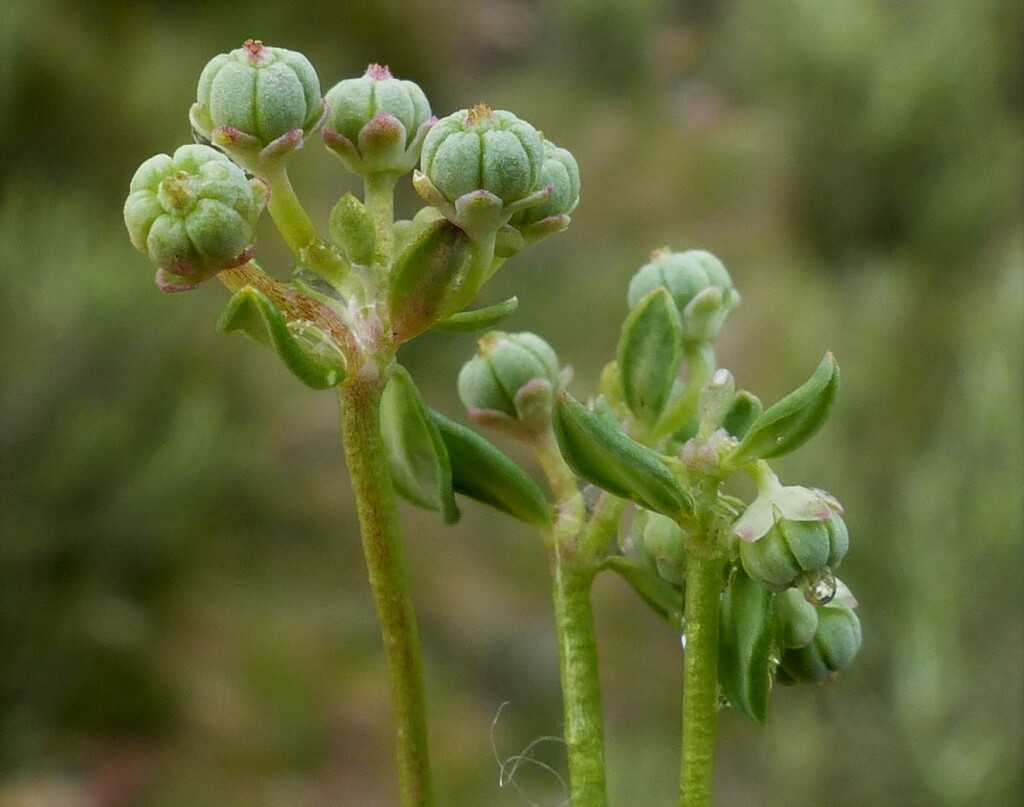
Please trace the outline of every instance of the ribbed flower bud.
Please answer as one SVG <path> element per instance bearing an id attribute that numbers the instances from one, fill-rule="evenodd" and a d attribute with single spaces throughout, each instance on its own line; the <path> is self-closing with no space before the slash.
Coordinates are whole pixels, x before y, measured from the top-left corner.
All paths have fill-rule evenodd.
<path id="1" fill-rule="evenodd" d="M 541 428 L 550 421 L 554 393 L 560 386 L 558 358 L 547 342 L 532 333 L 508 333 L 493 331 L 484 335 L 478 342 L 477 354 L 460 370 L 457 383 L 459 396 L 474 420 L 483 425 L 521 434 Z"/>
<path id="2" fill-rule="evenodd" d="M 570 215 L 578 204 L 580 192 L 580 176 L 577 162 L 569 151 L 558 147 L 549 141 L 544 140 L 544 160 L 534 191 L 543 191 L 550 186 L 551 194 L 547 200 L 526 209 L 515 215 L 510 223 L 522 233 L 526 242 L 531 243 L 567 228 L 570 222 Z"/>
<path id="3" fill-rule="evenodd" d="M 678 252 L 662 249 L 654 252 L 649 263 L 640 268 L 632 278 L 628 290 L 628 304 L 632 310 L 649 292 L 658 287 L 667 288 L 682 317 L 684 343 L 696 344 L 715 341 L 728 314 L 740 303 L 740 296 L 733 286 L 729 273 L 719 259 L 710 253 L 700 250 Z"/>
<path id="4" fill-rule="evenodd" d="M 340 158 L 347 169 L 361 176 L 379 173 L 400 175 L 411 171 L 419 159 L 420 149 L 430 127 L 436 119 L 432 117 L 429 102 L 420 87 L 415 82 L 393 78 L 387 66 L 371 64 L 361 78 L 343 80 L 330 89 L 325 97 L 327 116 L 322 133 L 326 145 Z"/>
<path id="5" fill-rule="evenodd" d="M 748 575 L 770 590 L 781 591 L 802 582 L 816 588 L 821 582 L 821 578 L 837 567 L 847 552 L 849 544 L 848 532 L 840 515 L 842 508 L 834 498 L 824 492 L 797 486 L 782 487 L 773 476 L 773 481 L 765 485 L 755 500 L 735 524 L 734 531 L 740 539 L 739 549 L 741 562 Z M 820 600 L 825 601 L 832 595 L 826 592 L 818 596 Z"/>
<path id="6" fill-rule="evenodd" d="M 248 169 L 259 168 L 257 160 L 282 155 L 299 147 L 305 137 L 318 126 L 324 115 L 319 80 L 313 66 L 302 54 L 286 49 L 266 46 L 260 41 L 248 40 L 243 47 L 217 56 L 208 63 L 200 75 L 197 91 L 197 101 L 189 111 L 193 127 L 202 135 L 225 150 Z"/>
<path id="7" fill-rule="evenodd" d="M 245 172 L 217 150 L 204 145 L 186 145 L 177 149 L 173 156 L 157 155 L 144 162 L 133 177 L 124 209 L 124 218 L 132 243 L 158 267 L 156 282 L 165 291 L 190 290 L 222 270 L 244 263 L 251 254 L 255 239 L 255 227 L 266 198 L 266 188 L 261 180 L 247 178 Z"/>
<path id="8" fill-rule="evenodd" d="M 459 111 L 436 122 L 425 138 L 421 154 L 421 167 L 414 177 L 414 185 L 425 201 L 441 210 L 454 223 L 476 238 L 494 232 L 520 210 L 544 201 L 550 193 L 547 189 L 536 190 L 544 159 L 544 151 L 541 136 L 534 127 L 507 111 L 494 111 L 483 103 L 471 109 Z"/>
<path id="9" fill-rule="evenodd" d="M 862 643 L 861 624 L 855 612 L 856 602 L 845 585 L 839 583 L 840 590 L 835 599 L 825 605 L 814 605 L 806 601 L 798 590 L 785 591 L 777 597 L 775 607 L 778 642 L 781 646 L 780 661 L 777 679 L 780 683 L 803 683 L 824 681 L 833 678 L 852 663 Z"/>

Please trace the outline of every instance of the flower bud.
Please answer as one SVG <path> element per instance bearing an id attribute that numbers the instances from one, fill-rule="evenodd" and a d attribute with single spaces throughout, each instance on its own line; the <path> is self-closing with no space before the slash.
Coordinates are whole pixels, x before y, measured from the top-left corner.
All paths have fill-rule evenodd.
<path id="1" fill-rule="evenodd" d="M 494 232 L 517 212 L 547 199 L 550 194 L 547 188 L 536 190 L 544 159 L 543 139 L 534 127 L 507 111 L 494 111 L 483 103 L 471 109 L 460 111 L 438 121 L 426 136 L 421 153 L 421 169 L 414 177 L 414 185 L 425 201 L 441 210 L 449 219 L 475 237 Z"/>
<path id="2" fill-rule="evenodd" d="M 683 342 L 692 345 L 715 340 L 727 316 L 740 303 L 740 295 L 734 288 L 729 274 L 719 259 L 707 252 L 699 250 L 676 252 L 661 248 L 652 254 L 651 261 L 639 269 L 631 280 L 628 290 L 628 303 L 631 310 L 653 289 L 663 286 L 669 291 L 682 317 L 683 327 Z"/>
<path id="3" fill-rule="evenodd" d="M 420 87 L 412 81 L 394 79 L 386 66 L 371 64 L 362 77 L 340 81 L 325 96 L 327 115 L 322 133 L 325 143 L 342 161 L 348 170 L 359 175 L 385 173 L 397 176 L 411 171 L 419 158 L 420 148 L 430 127 L 436 119 L 432 117 L 429 102 Z"/>
<path id="4" fill-rule="evenodd" d="M 637 550 L 654 565 L 660 577 L 675 585 L 685 585 L 686 555 L 683 530 L 673 518 L 643 509 L 638 509 L 631 526 L 631 535 Z"/>
<path id="5" fill-rule="evenodd" d="M 782 487 L 773 476 L 773 483 L 766 485 L 734 526 L 734 531 L 741 540 L 739 548 L 741 562 L 748 575 L 770 590 L 782 591 L 800 582 L 802 578 L 817 578 L 824 570 L 836 568 L 845 556 L 849 543 L 847 528 L 839 514 L 842 508 L 836 500 L 824 492 L 796 486 Z"/>
<path id="6" fill-rule="evenodd" d="M 808 601 L 798 589 L 786 589 L 777 595 L 775 602 L 776 634 L 779 645 L 784 649 L 806 647 L 813 639 L 818 627 L 818 607 Z"/>
<path id="7" fill-rule="evenodd" d="M 778 678 L 781 683 L 820 682 L 831 678 L 851 664 L 862 644 L 862 635 L 860 621 L 853 609 L 851 599 L 840 597 L 826 605 L 813 605 L 805 601 L 798 591 L 792 590 L 779 595 L 776 601 L 777 634 L 782 648 Z"/>
<path id="8" fill-rule="evenodd" d="M 492 330 L 479 340 L 477 353 L 460 371 L 457 384 L 459 396 L 472 418 L 481 424 L 521 433 L 523 425 L 530 431 L 541 428 L 550 420 L 554 393 L 560 386 L 558 358 L 549 344 L 532 333 L 507 333 Z"/>
<path id="9" fill-rule="evenodd" d="M 303 139 L 318 126 L 324 115 L 319 80 L 312 66 L 303 54 L 281 48 L 265 46 L 261 41 L 248 40 L 242 48 L 217 56 L 207 64 L 200 76 L 197 91 L 197 100 L 190 112 L 193 128 L 247 167 L 255 167 L 255 158 L 281 155 L 300 147 Z"/>
<path id="10" fill-rule="evenodd" d="M 511 222 L 520 231 L 527 242 L 532 243 L 546 236 L 566 229 L 570 221 L 569 215 L 578 206 L 580 189 L 580 178 L 578 164 L 571 153 L 545 140 L 544 145 L 544 160 L 534 191 L 541 191 L 551 187 L 551 194 L 547 200 L 526 209 L 515 215 Z"/>
<path id="11" fill-rule="evenodd" d="M 217 150 L 204 145 L 186 145 L 177 149 L 173 156 L 163 154 L 152 157 L 140 166 L 130 183 L 130 192 L 124 207 L 124 218 L 133 245 L 149 257 L 158 268 L 156 282 L 165 291 L 190 290 L 222 270 L 244 263 L 250 257 L 255 238 L 255 227 L 266 198 L 266 188 L 261 180 L 247 178 L 245 172 Z"/>

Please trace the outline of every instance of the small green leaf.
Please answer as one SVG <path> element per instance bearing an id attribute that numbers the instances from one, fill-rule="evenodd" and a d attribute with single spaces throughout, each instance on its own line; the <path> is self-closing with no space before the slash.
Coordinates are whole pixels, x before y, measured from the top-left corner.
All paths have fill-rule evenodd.
<path id="1" fill-rule="evenodd" d="M 414 504 L 440 512 L 445 523 L 453 523 L 459 519 L 459 512 L 454 500 L 452 471 L 448 453 L 441 435 L 408 372 L 399 364 L 385 389 L 381 404 L 381 431 L 389 459 L 392 481 L 396 491 Z"/>
<path id="2" fill-rule="evenodd" d="M 635 441 L 571 396 L 563 393 L 556 404 L 554 422 L 556 434 L 563 457 L 575 473 L 584 479 L 616 495 L 633 501 L 649 509 L 674 518 L 692 509 L 692 502 L 657 453 Z"/>
<path id="3" fill-rule="evenodd" d="M 548 526 L 551 522 L 551 505 L 535 482 L 516 464 L 488 441 L 470 429 L 447 418 L 435 411 L 429 409 L 429 415 L 442 437 L 451 463 L 453 488 L 456 492 L 487 504 L 535 526 Z"/>
<path id="4" fill-rule="evenodd" d="M 618 361 L 624 398 L 630 410 L 642 423 L 649 424 L 655 422 L 663 410 L 678 374 L 682 359 L 682 325 L 679 313 L 667 289 L 659 287 L 646 294 L 631 311 L 624 322 L 618 348 Z"/>
<path id="5" fill-rule="evenodd" d="M 329 222 L 329 230 L 331 238 L 351 263 L 367 266 L 373 264 L 376 245 L 376 236 L 373 221 L 365 206 L 352 193 L 346 193 L 335 205 L 331 212 Z"/>
<path id="6" fill-rule="evenodd" d="M 683 629 L 683 588 L 665 580 L 646 564 L 625 556 L 612 556 L 605 559 L 601 565 L 603 569 L 608 569 L 616 573 L 632 587 L 645 603 L 657 614 L 681 633 Z"/>
<path id="7" fill-rule="evenodd" d="M 444 218 L 427 224 L 397 258 L 390 281 L 388 300 L 395 335 L 399 341 L 408 340 L 430 327 L 441 318 L 458 290 L 457 281 L 470 258 L 470 241 L 466 233 Z"/>
<path id="8" fill-rule="evenodd" d="M 804 443 L 820 429 L 826 420 L 837 395 L 839 384 L 839 368 L 831 353 L 827 353 L 813 375 L 799 388 L 763 412 L 750 426 L 739 445 L 726 459 L 726 463 L 736 468 L 757 460 L 778 457 L 791 452 Z"/>
<path id="9" fill-rule="evenodd" d="M 765 723 L 771 686 L 770 657 L 773 627 L 774 595 L 747 576 L 741 567 L 736 567 L 724 594 L 720 614 L 720 632 L 719 680 L 725 695 L 732 706 L 753 721 L 761 724 Z"/>
<path id="10" fill-rule="evenodd" d="M 502 302 L 491 306 L 469 311 L 460 312 L 439 321 L 432 326 L 432 330 L 443 332 L 456 333 L 472 332 L 490 328 L 518 309 L 518 298 L 514 296 Z"/>
<path id="11" fill-rule="evenodd" d="M 747 391 L 741 390 L 736 393 L 735 399 L 725 417 L 722 425 L 729 434 L 738 439 L 743 438 L 756 418 L 761 414 L 763 408 L 759 399 Z"/>
<path id="12" fill-rule="evenodd" d="M 226 333 L 241 330 L 258 342 L 273 347 L 290 371 L 305 384 L 315 389 L 326 389 L 337 385 L 344 379 L 346 372 L 345 359 L 337 345 L 319 328 L 311 322 L 301 321 L 288 322 L 268 297 L 252 286 L 245 286 L 233 295 L 217 320 L 216 327 Z"/>

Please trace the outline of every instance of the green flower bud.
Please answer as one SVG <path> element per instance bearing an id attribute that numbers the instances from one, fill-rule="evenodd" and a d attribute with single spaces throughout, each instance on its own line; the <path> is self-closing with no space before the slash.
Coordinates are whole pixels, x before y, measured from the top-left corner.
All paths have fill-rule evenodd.
<path id="1" fill-rule="evenodd" d="M 310 63 L 302 54 L 281 48 L 265 46 L 261 41 L 247 40 L 242 48 L 217 56 L 207 64 L 200 76 L 197 91 L 197 101 L 189 111 L 193 127 L 203 136 L 224 149 L 245 167 L 256 167 L 258 160 L 285 154 L 301 146 L 302 140 L 320 124 L 324 113 L 318 76 Z"/>
<path id="2" fill-rule="evenodd" d="M 813 639 L 818 627 L 818 607 L 808 601 L 798 589 L 788 589 L 778 594 L 775 602 L 776 634 L 779 645 L 784 649 L 806 647 Z"/>
<path id="3" fill-rule="evenodd" d="M 325 96 L 327 115 L 322 133 L 326 146 L 340 158 L 347 169 L 359 175 L 382 173 L 400 175 L 411 171 L 417 162 L 423 141 L 436 118 L 432 117 L 429 102 L 420 87 L 412 81 L 394 79 L 386 66 L 371 64 L 362 77 L 340 81 Z"/>
<path id="4" fill-rule="evenodd" d="M 728 315 L 740 303 L 740 295 L 734 288 L 730 277 L 723 264 L 712 254 L 699 250 L 676 252 L 661 248 L 652 254 L 651 261 L 639 269 L 629 284 L 627 300 L 631 310 L 653 289 L 663 286 L 669 291 L 682 317 L 683 327 L 683 342 L 692 345 L 715 340 Z"/>
<path id="5" fill-rule="evenodd" d="M 748 575 L 770 590 L 781 591 L 801 582 L 806 582 L 816 589 L 821 584 L 823 573 L 838 566 L 845 555 L 849 545 L 848 532 L 839 514 L 842 508 L 834 498 L 821 491 L 796 486 L 782 487 L 773 476 L 734 526 L 733 531 L 741 539 L 739 549 L 741 562 Z M 817 595 L 823 602 L 832 595 L 827 592 Z"/>
<path id="6" fill-rule="evenodd" d="M 542 191 L 550 187 L 551 193 L 547 200 L 526 209 L 515 215 L 511 222 L 520 231 L 527 242 L 532 243 L 546 236 L 566 229 L 570 222 L 570 215 L 579 203 L 580 179 L 578 164 L 571 153 L 545 140 L 544 144 L 544 159 L 535 190 Z"/>
<path id="7" fill-rule="evenodd" d="M 841 593 L 830 603 L 818 606 L 805 602 L 798 592 L 787 592 L 779 597 L 776 602 L 777 630 L 782 647 L 778 677 L 781 683 L 819 682 L 831 679 L 851 664 L 862 644 L 862 633 L 859 619 L 853 609 L 857 605 L 848 589 L 840 583 Z"/>
<path id="8" fill-rule="evenodd" d="M 560 386 L 558 359 L 553 349 L 541 338 L 531 333 L 507 333 L 492 330 L 479 340 L 477 353 L 460 371 L 457 382 L 459 397 L 468 410 L 471 418 L 482 425 L 503 429 L 521 435 L 524 427 L 528 433 L 541 428 L 550 421 L 554 393 Z"/>
<path id="9" fill-rule="evenodd" d="M 675 585 L 681 586 L 685 584 L 686 557 L 684 532 L 676 521 L 664 515 L 643 509 L 639 509 L 634 517 L 631 528 L 631 536 L 638 551 L 652 563 L 657 570 L 660 577 Z"/>
<path id="10" fill-rule="evenodd" d="M 423 142 L 420 171 L 414 176 L 414 185 L 425 201 L 441 210 L 447 217 L 475 238 L 494 232 L 519 211 L 546 200 L 551 194 L 548 188 L 536 189 L 544 159 L 543 139 L 534 127 L 507 111 L 493 111 L 483 103 L 470 110 L 463 110 L 436 122 Z"/>
<path id="11" fill-rule="evenodd" d="M 154 156 L 141 165 L 131 181 L 129 194 L 124 207 L 124 219 L 133 245 L 158 266 L 156 282 L 164 291 L 180 291 L 194 288 L 220 271 L 244 263 L 252 254 L 257 220 L 265 202 L 266 188 L 262 181 L 248 178 L 243 170 L 214 148 L 201 145 L 185 145 L 176 150 L 173 157 L 165 154 Z"/>

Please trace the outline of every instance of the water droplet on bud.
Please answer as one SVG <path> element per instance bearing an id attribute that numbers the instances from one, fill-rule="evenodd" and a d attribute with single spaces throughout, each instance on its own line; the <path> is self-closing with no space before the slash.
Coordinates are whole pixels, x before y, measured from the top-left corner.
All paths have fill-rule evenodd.
<path id="1" fill-rule="evenodd" d="M 822 570 L 807 575 L 803 586 L 803 593 L 806 600 L 814 605 L 822 606 L 828 604 L 835 597 L 837 589 L 836 579 L 828 567 L 824 567 Z"/>

